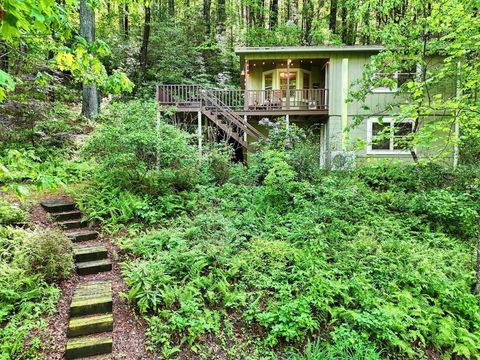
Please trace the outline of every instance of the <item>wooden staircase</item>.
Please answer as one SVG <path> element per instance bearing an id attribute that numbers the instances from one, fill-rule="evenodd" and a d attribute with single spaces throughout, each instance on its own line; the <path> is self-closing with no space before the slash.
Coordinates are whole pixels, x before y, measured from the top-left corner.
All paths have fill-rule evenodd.
<path id="1" fill-rule="evenodd" d="M 41 201 L 41 204 L 62 229 L 69 231 L 67 235 L 73 242 L 73 254 L 79 281 L 74 292 L 70 308 L 70 316 L 67 333 L 67 343 L 64 355 L 65 359 L 76 359 L 99 355 L 111 354 L 113 341 L 113 304 L 111 275 L 112 265 L 107 248 L 97 239 L 98 233 L 87 228 L 87 223 L 82 220 L 82 213 L 78 211 L 74 202 L 59 200 Z M 107 279 L 99 280 L 95 278 L 101 273 L 105 273 Z"/>
<path id="2" fill-rule="evenodd" d="M 231 138 L 241 146 L 249 151 L 256 151 L 256 148 L 251 143 L 257 142 L 265 136 L 245 120 L 217 97 L 214 92 L 199 85 L 163 85 L 161 88 L 157 86 L 157 100 L 162 104 L 169 104 L 184 109 L 192 109 L 192 111 L 198 108 L 202 113 L 220 129 L 223 131 L 227 138 Z M 247 140 L 247 135 L 250 139 L 250 144 Z"/>

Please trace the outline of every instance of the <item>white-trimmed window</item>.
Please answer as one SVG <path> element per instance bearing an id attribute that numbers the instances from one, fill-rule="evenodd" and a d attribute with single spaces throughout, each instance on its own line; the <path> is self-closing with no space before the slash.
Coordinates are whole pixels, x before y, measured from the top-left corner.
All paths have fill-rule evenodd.
<path id="1" fill-rule="evenodd" d="M 373 76 L 375 82 L 380 84 L 380 86 L 372 88 L 371 91 L 373 93 L 391 93 L 395 92 L 405 83 L 419 75 L 420 68 L 418 66 L 408 71 L 397 71 L 394 73 L 385 73 L 380 71 L 376 71 Z"/>
<path id="2" fill-rule="evenodd" d="M 410 152 L 408 145 L 408 136 L 413 132 L 414 126 L 414 119 L 405 119 L 401 121 L 390 118 L 369 118 L 367 122 L 367 154 L 409 154 Z"/>

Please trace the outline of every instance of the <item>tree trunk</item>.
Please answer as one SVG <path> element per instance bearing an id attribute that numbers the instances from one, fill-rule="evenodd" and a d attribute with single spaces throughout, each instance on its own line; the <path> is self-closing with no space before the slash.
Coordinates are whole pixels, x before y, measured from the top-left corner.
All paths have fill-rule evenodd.
<path id="1" fill-rule="evenodd" d="M 335 34 L 337 31 L 337 20 L 338 0 L 331 0 L 330 3 L 329 25 L 329 29 Z"/>
<path id="2" fill-rule="evenodd" d="M 311 31 L 314 13 L 313 3 L 309 0 L 305 0 L 303 4 L 303 20 L 302 24 L 303 28 L 303 33 L 304 41 L 306 45 L 310 45 L 311 43 Z"/>
<path id="3" fill-rule="evenodd" d="M 168 0 L 169 11 L 169 15 L 172 17 L 174 17 L 175 13 L 175 7 L 174 0 Z"/>
<path id="4" fill-rule="evenodd" d="M 207 36 L 209 36 L 211 31 L 211 21 L 210 17 L 211 5 L 211 0 L 204 0 L 203 3 L 203 15 L 205 26 L 205 31 Z"/>
<path id="5" fill-rule="evenodd" d="M 480 296 L 480 220 L 478 221 L 477 240 L 477 244 L 476 248 L 477 254 L 476 275 L 476 286 L 475 291 L 476 295 Z"/>
<path id="6" fill-rule="evenodd" d="M 226 14 L 225 7 L 225 0 L 217 0 L 217 17 L 218 29 L 218 33 L 221 34 L 225 31 Z"/>
<path id="7" fill-rule="evenodd" d="M 86 0 L 80 0 L 80 35 L 83 37 L 89 42 L 95 41 L 95 21 L 94 12 L 89 7 Z M 90 118 L 98 114 L 99 110 L 99 100 L 97 90 L 95 85 L 91 84 L 83 84 L 82 105 L 82 113 L 85 117 Z"/>
<path id="8" fill-rule="evenodd" d="M 151 13 L 150 6 L 145 5 L 144 8 L 145 16 L 144 18 L 143 37 L 142 43 L 140 51 L 140 74 L 139 85 L 144 77 L 147 65 L 147 59 L 148 49 L 150 34 L 150 29 Z"/>
<path id="9" fill-rule="evenodd" d="M 269 29 L 272 30 L 277 26 L 278 20 L 278 0 L 271 0 L 270 6 L 269 23 Z"/>
<path id="10" fill-rule="evenodd" d="M 123 22 L 124 20 L 124 36 L 125 40 L 128 40 L 129 38 L 129 5 L 127 4 L 125 4 L 124 11 L 124 17 Z"/>

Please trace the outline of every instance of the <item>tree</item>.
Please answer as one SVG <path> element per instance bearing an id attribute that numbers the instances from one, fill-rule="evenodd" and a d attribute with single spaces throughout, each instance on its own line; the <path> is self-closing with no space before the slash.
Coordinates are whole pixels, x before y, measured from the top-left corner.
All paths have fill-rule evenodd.
<path id="1" fill-rule="evenodd" d="M 441 135 L 448 146 L 439 148 L 432 158 L 451 155 L 451 149 L 466 137 L 478 137 L 480 133 L 480 103 L 478 97 L 480 90 L 480 66 L 477 59 L 480 58 L 480 19 L 478 11 L 472 3 L 459 0 L 437 3 L 433 7 L 431 3 L 421 0 L 410 4 L 407 8 L 387 7 L 378 13 L 385 23 L 384 27 L 378 29 L 371 37 L 383 39 L 386 50 L 373 57 L 370 65 L 366 67 L 362 82 L 354 85 L 351 94 L 352 99 L 363 101 L 373 87 L 396 87 L 398 82 L 397 73 L 402 73 L 402 83 L 396 91 L 398 103 L 388 109 L 391 114 L 393 110 L 398 119 L 412 118 L 415 122 L 413 132 L 405 138 L 404 147 L 410 150 L 412 157 L 415 161 L 419 161 L 416 149 L 430 147 Z M 459 135 L 456 130 L 459 126 L 462 130 Z M 358 124 L 363 119 L 356 119 Z"/>
<path id="2" fill-rule="evenodd" d="M 80 0 L 80 35 L 89 43 L 95 41 L 95 22 L 94 13 L 87 3 L 87 0 Z M 95 84 L 92 83 L 83 85 L 82 102 L 82 113 L 85 117 L 90 118 L 98 114 L 99 110 L 99 101 L 97 89 Z"/>
<path id="3" fill-rule="evenodd" d="M 151 26 L 150 21 L 151 23 L 151 9 L 149 4 L 145 3 L 144 8 L 144 19 L 143 34 L 143 38 L 141 47 L 140 52 L 140 71 L 139 84 L 143 80 L 147 66 L 147 62 L 148 48 L 150 36 Z"/>

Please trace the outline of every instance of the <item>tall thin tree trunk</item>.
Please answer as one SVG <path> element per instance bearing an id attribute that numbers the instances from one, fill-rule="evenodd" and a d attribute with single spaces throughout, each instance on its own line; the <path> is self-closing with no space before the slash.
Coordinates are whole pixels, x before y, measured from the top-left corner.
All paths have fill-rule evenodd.
<path id="1" fill-rule="evenodd" d="M 124 11 L 124 20 L 123 18 L 124 24 L 124 34 L 125 40 L 128 40 L 129 38 L 129 5 L 127 4 L 125 4 Z"/>
<path id="2" fill-rule="evenodd" d="M 80 32 L 81 36 L 85 38 L 89 42 L 93 42 L 95 39 L 95 19 L 94 12 L 89 7 L 86 0 L 80 0 Z M 98 114 L 99 110 L 99 99 L 97 90 L 95 84 L 84 84 L 83 88 L 82 101 L 82 113 L 85 117 L 90 118 Z"/>
<path id="3" fill-rule="evenodd" d="M 225 5 L 225 0 L 217 0 L 217 17 L 218 29 L 218 33 L 221 34 L 225 31 L 226 14 Z"/>
<path id="4" fill-rule="evenodd" d="M 272 30 L 277 26 L 278 20 L 278 0 L 271 0 L 270 6 L 269 23 L 269 29 Z"/>
<path id="5" fill-rule="evenodd" d="M 169 11 L 169 15 L 172 17 L 174 17 L 175 13 L 175 7 L 174 0 L 168 0 Z"/>
<path id="6" fill-rule="evenodd" d="M 338 4 L 338 0 L 331 0 L 330 3 L 329 25 L 329 29 L 335 34 L 337 31 L 337 18 Z"/>
<path id="7" fill-rule="evenodd" d="M 203 16 L 205 24 L 205 31 L 207 35 L 210 35 L 211 29 L 211 21 L 210 17 L 211 5 L 211 0 L 204 0 L 203 3 Z"/>
<path id="8" fill-rule="evenodd" d="M 143 36 L 142 45 L 140 51 L 140 79 L 139 84 L 143 80 L 145 73 L 147 65 L 147 60 L 148 48 L 150 35 L 150 31 L 151 11 L 150 6 L 144 5 L 144 19 Z"/>

